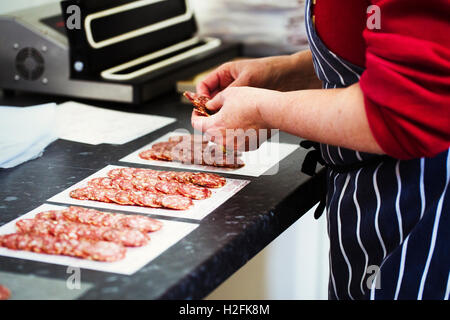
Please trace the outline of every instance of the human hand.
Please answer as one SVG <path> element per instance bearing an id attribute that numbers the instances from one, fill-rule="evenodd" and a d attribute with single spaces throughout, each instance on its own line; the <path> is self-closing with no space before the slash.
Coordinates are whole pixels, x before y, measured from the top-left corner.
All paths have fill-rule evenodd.
<path id="1" fill-rule="evenodd" d="M 212 72 L 202 81 L 197 86 L 197 93 L 203 95 L 213 98 L 221 91 L 229 87 L 240 87 L 244 86 L 262 88 L 275 89 L 277 81 L 283 71 L 280 64 L 277 60 L 288 59 L 285 57 L 268 57 L 270 58 L 249 59 L 241 60 L 225 63 Z"/>
<path id="2" fill-rule="evenodd" d="M 197 93 L 212 98 L 227 87 L 241 87 L 245 86 L 282 91 L 289 91 L 321 88 L 322 84 L 315 74 L 310 50 L 306 50 L 292 55 L 269 57 L 265 58 L 241 60 L 225 63 L 206 76 L 206 78 L 197 85 Z"/>
<path id="3" fill-rule="evenodd" d="M 196 129 L 203 132 L 208 139 L 231 150 L 244 151 L 255 150 L 266 140 L 270 137 L 271 131 L 267 123 L 261 116 L 258 108 L 263 104 L 273 104 L 275 109 L 277 99 L 279 92 L 270 90 L 248 87 L 230 87 L 217 94 L 206 105 L 207 108 L 215 113 L 209 117 L 200 116 L 195 110 L 192 115 L 192 126 Z"/>

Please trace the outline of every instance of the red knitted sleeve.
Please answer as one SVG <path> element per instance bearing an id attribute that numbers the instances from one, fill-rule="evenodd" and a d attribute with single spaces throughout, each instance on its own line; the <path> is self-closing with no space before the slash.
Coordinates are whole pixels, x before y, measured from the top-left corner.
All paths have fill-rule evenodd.
<path id="1" fill-rule="evenodd" d="M 373 5 L 379 5 L 381 16 L 381 29 L 365 30 L 363 34 L 367 46 L 366 53 L 366 68 L 360 80 L 360 85 L 365 97 L 365 107 L 369 123 L 375 138 L 381 147 L 387 154 L 399 159 L 408 159 L 435 155 L 449 148 L 450 142 L 450 2 L 446 0 L 372 0 Z"/>

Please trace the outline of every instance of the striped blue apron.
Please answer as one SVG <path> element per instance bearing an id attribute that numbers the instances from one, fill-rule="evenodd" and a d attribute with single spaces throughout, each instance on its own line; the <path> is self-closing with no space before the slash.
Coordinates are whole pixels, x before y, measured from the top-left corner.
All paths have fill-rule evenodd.
<path id="1" fill-rule="evenodd" d="M 321 144 L 320 149 L 321 156 L 328 167 L 326 205 L 330 243 L 330 266 L 329 299 L 448 299 L 450 288 L 450 190 L 450 150 L 445 151 L 433 158 L 426 158 L 403 161 L 355 151 L 329 145 Z M 358 82 L 364 70 L 342 59 L 326 47 L 315 32 L 311 16 L 311 0 L 306 1 L 306 27 L 316 73 L 322 81 L 325 89 L 346 87 Z M 350 170 L 335 170 L 341 167 L 356 167 Z"/>

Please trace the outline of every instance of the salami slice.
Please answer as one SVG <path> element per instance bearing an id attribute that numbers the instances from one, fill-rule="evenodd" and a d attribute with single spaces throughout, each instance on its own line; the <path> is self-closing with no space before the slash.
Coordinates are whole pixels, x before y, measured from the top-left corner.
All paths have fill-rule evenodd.
<path id="1" fill-rule="evenodd" d="M 134 173 L 137 169 L 133 168 L 122 168 L 120 172 L 121 172 L 121 176 L 125 178 L 130 179 L 132 178 Z"/>
<path id="2" fill-rule="evenodd" d="M 92 260 L 107 262 L 112 262 L 120 260 L 124 258 L 126 253 L 126 248 L 116 243 L 103 241 L 93 242 L 85 240 L 77 240 L 71 239 L 67 240 L 61 239 L 48 235 L 43 236 L 26 234 L 16 234 L 0 235 L 0 246 L 15 250 L 21 250 L 49 254 L 56 254 Z"/>
<path id="3" fill-rule="evenodd" d="M 138 230 L 129 228 L 117 229 L 106 227 L 102 227 L 86 224 L 71 222 L 64 220 L 54 221 L 42 219 L 24 219 L 16 222 L 16 226 L 20 233 L 23 233 L 35 235 L 50 235 L 60 239 L 69 239 L 99 241 L 109 241 L 130 247 L 139 247 L 147 244 L 149 239 L 147 235 Z"/>
<path id="4" fill-rule="evenodd" d="M 88 200 L 92 198 L 93 196 L 92 194 L 95 189 L 96 188 L 88 187 L 84 187 L 86 188 L 82 188 L 76 189 L 70 192 L 70 197 L 71 197 L 78 200 Z"/>
<path id="5" fill-rule="evenodd" d="M 152 153 L 153 151 L 153 160 L 168 161 L 170 161 L 170 156 L 168 159 L 164 154 L 164 150 L 160 151 L 154 151 L 153 149 Z"/>
<path id="6" fill-rule="evenodd" d="M 133 185 L 136 190 L 153 192 L 155 193 L 159 192 L 155 189 L 155 186 L 160 180 L 149 178 L 147 178 L 139 179 L 136 178 L 132 180 Z"/>
<path id="7" fill-rule="evenodd" d="M 177 144 L 176 142 L 167 142 L 165 147 L 163 151 L 162 152 L 161 157 L 166 161 L 172 161 L 174 160 L 173 156 L 172 151 Z"/>
<path id="8" fill-rule="evenodd" d="M 59 220 L 60 220 L 64 219 L 64 215 L 63 210 L 52 210 L 43 212 L 37 214 L 36 217 L 40 219 Z"/>
<path id="9" fill-rule="evenodd" d="M 178 189 L 180 185 L 180 183 L 173 181 L 161 181 L 155 185 L 155 189 L 161 192 L 162 193 L 172 195 L 179 195 Z"/>
<path id="10" fill-rule="evenodd" d="M 137 215 L 129 215 L 125 218 L 126 220 L 126 225 L 130 228 L 136 229 L 143 228 L 147 230 L 149 230 L 149 232 L 155 232 L 161 229 L 162 228 L 162 224 L 160 221 Z"/>
<path id="11" fill-rule="evenodd" d="M 178 187 L 178 192 L 182 195 L 186 197 L 188 197 L 195 200 L 203 200 L 209 198 L 211 195 L 211 191 L 205 187 L 201 187 L 190 184 L 180 184 Z"/>
<path id="12" fill-rule="evenodd" d="M 134 186 L 132 180 L 135 178 L 131 179 L 127 179 L 123 178 L 118 183 L 119 188 L 126 191 L 134 190 Z"/>
<path id="13" fill-rule="evenodd" d="M 144 191 L 148 191 L 147 192 L 156 194 L 160 193 L 156 188 L 156 183 L 152 184 L 147 184 L 145 187 Z"/>
<path id="14" fill-rule="evenodd" d="M 151 178 L 157 178 L 158 171 L 150 169 L 136 169 L 134 172 L 133 177 L 138 179 Z"/>
<path id="15" fill-rule="evenodd" d="M 116 168 L 111 170 L 107 173 L 107 176 L 112 179 L 119 177 L 123 174 L 121 174 L 122 169 L 120 168 Z"/>
<path id="16" fill-rule="evenodd" d="M 225 178 L 215 174 L 209 173 L 195 173 L 192 177 L 191 179 L 192 183 L 196 184 L 197 185 L 209 188 L 218 188 L 222 187 L 226 184 L 226 180 Z"/>
<path id="17" fill-rule="evenodd" d="M 123 191 L 119 191 L 115 194 L 114 201 L 116 203 L 122 205 L 133 205 L 134 203 L 132 200 L 131 192 L 122 190 Z"/>
<path id="18" fill-rule="evenodd" d="M 206 96 L 201 95 L 199 94 L 186 91 L 182 94 L 193 104 L 195 111 L 204 116 L 210 116 L 210 111 L 206 108 L 206 104 L 210 99 Z"/>
<path id="19" fill-rule="evenodd" d="M 145 206 L 140 200 L 140 195 L 141 197 L 142 193 L 141 191 L 134 191 L 130 193 L 130 200 L 136 205 L 141 206 Z"/>
<path id="20" fill-rule="evenodd" d="M 154 208 L 160 208 L 162 207 L 161 200 L 161 195 L 153 193 L 146 192 L 142 192 L 142 194 L 138 197 L 138 201 L 142 206 Z"/>
<path id="21" fill-rule="evenodd" d="M 189 172 L 176 172 L 175 176 L 175 180 L 181 183 L 191 183 L 191 179 L 194 174 L 195 173 Z"/>
<path id="22" fill-rule="evenodd" d="M 6 287 L 2 285 L 0 285 L 0 300 L 7 300 L 11 297 L 11 293 L 9 289 Z"/>
<path id="23" fill-rule="evenodd" d="M 156 155 L 156 151 L 149 149 L 150 150 L 146 150 L 140 153 L 139 152 L 139 157 L 145 160 L 158 160 L 158 156 Z"/>
<path id="24" fill-rule="evenodd" d="M 161 171 L 158 173 L 158 177 L 160 180 L 167 181 L 175 180 L 176 174 L 175 172 L 169 171 Z"/>
<path id="25" fill-rule="evenodd" d="M 156 227 L 148 227 L 150 224 L 152 226 L 157 225 L 161 226 L 163 224 L 159 221 L 145 216 L 102 212 L 97 210 L 74 206 L 73 206 L 61 211 L 50 211 L 38 213 L 35 218 L 37 219 L 64 220 L 75 222 L 88 224 L 96 226 L 104 226 L 117 229 L 126 228 L 131 228 L 136 229 L 142 232 L 152 232 Z M 131 226 L 128 219 L 131 215 L 135 220 L 137 216 L 142 223 L 138 225 L 134 224 Z M 153 194 L 147 194 L 153 197 Z"/>
<path id="26" fill-rule="evenodd" d="M 172 142 L 169 142 L 165 141 L 163 142 L 159 142 L 152 145 L 151 149 L 156 152 L 160 152 L 164 151 L 167 147 L 168 145 L 172 145 Z"/>
<path id="27" fill-rule="evenodd" d="M 116 177 L 111 180 L 111 184 L 112 188 L 116 189 L 120 189 L 120 185 L 121 183 L 125 178 L 121 176 L 117 176 L 119 177 Z"/>
<path id="28" fill-rule="evenodd" d="M 243 167 L 245 165 L 244 162 L 234 153 L 230 152 L 228 153 L 224 153 L 217 155 L 213 158 L 213 166 L 220 167 L 235 169 Z"/>
<path id="29" fill-rule="evenodd" d="M 109 194 L 111 194 L 111 189 L 101 188 L 97 188 L 93 190 L 92 193 L 93 200 L 109 203 L 113 202 L 106 196 Z M 114 193 L 115 195 L 115 192 Z"/>
<path id="30" fill-rule="evenodd" d="M 86 224 L 89 224 L 98 225 L 101 220 L 101 214 L 98 210 L 88 209 L 84 210 L 84 208 L 80 208 L 70 207 L 67 211 L 67 215 L 71 216 L 71 221 L 78 222 Z M 64 211 L 64 214 L 66 214 L 66 211 Z"/>
<path id="31" fill-rule="evenodd" d="M 153 145 L 152 144 L 151 152 L 149 149 L 147 153 L 143 153 L 143 156 L 146 157 L 150 156 L 153 160 L 172 161 L 172 156 L 171 152 L 172 148 L 176 145 L 176 142 L 170 142 L 166 141 L 164 142 L 160 142 Z"/>
<path id="32" fill-rule="evenodd" d="M 105 192 L 104 197 L 109 201 L 104 201 L 107 202 L 111 202 L 115 203 L 115 198 L 118 191 L 117 189 L 106 189 Z"/>
<path id="33" fill-rule="evenodd" d="M 83 253 L 86 259 L 100 261 L 109 262 L 113 262 L 121 260 L 125 257 L 126 253 L 126 249 L 122 246 L 115 243 L 103 241 L 96 242 L 92 244 L 86 241 L 80 243 L 79 247 Z"/>
<path id="34" fill-rule="evenodd" d="M 186 210 L 190 208 L 193 204 L 192 200 L 189 198 L 184 197 L 180 195 L 163 195 L 161 201 L 162 206 L 165 208 L 176 210 Z"/>
<path id="35" fill-rule="evenodd" d="M 88 186 L 97 187 L 107 188 L 111 188 L 112 186 L 112 179 L 108 177 L 101 177 L 99 178 L 95 178 L 91 180 L 88 182 Z"/>
<path id="36" fill-rule="evenodd" d="M 183 141 L 190 140 L 192 139 L 192 135 L 180 135 L 178 136 L 174 136 L 170 137 L 168 141 L 171 142 L 177 143 L 177 144 Z"/>

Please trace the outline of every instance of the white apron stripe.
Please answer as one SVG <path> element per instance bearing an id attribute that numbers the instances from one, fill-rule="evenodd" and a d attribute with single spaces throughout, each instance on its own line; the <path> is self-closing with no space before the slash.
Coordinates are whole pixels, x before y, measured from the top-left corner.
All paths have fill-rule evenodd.
<path id="1" fill-rule="evenodd" d="M 324 151 L 324 145 L 321 144 L 320 146 L 320 150 L 322 158 L 322 159 L 326 159 L 326 157 Z"/>
<path id="2" fill-rule="evenodd" d="M 335 162 L 332 157 L 330 151 L 329 145 L 326 145 L 327 152 L 329 157 L 330 162 L 334 165 L 335 165 Z"/>
<path id="3" fill-rule="evenodd" d="M 317 48 L 315 43 L 313 41 L 312 44 L 314 46 L 315 50 L 325 63 L 337 74 L 339 78 L 342 85 L 345 86 L 346 86 L 346 84 L 341 74 L 326 60 L 318 48 Z M 322 71 L 324 71 L 323 68 L 322 69 L 321 67 Z M 309 20 L 309 17 L 308 18 Z M 324 73 L 325 75 L 325 72 Z"/>
<path id="4" fill-rule="evenodd" d="M 373 181 L 377 202 L 377 206 L 375 216 L 375 227 L 377 235 L 383 250 L 383 260 L 386 256 L 386 248 L 379 229 L 379 214 L 381 206 L 381 199 L 378 187 L 377 180 L 377 174 L 379 169 L 383 163 L 380 163 L 376 169 L 373 175 Z"/>
<path id="5" fill-rule="evenodd" d="M 348 284 L 348 293 L 349 297 L 353 300 L 354 299 L 352 295 L 351 294 L 350 289 L 352 278 L 352 269 L 344 248 L 343 245 L 342 241 L 341 220 L 341 205 L 342 199 L 344 195 L 348 184 L 350 179 L 350 175 L 347 174 L 347 176 L 344 184 L 343 189 L 339 198 L 337 210 L 338 235 L 339 239 L 339 243 L 341 251 L 348 268 L 348 273 L 349 277 Z"/>
<path id="6" fill-rule="evenodd" d="M 314 42 L 311 42 L 312 46 L 315 48 L 315 52 L 317 52 L 317 53 L 330 68 L 334 70 L 340 79 L 342 85 L 344 86 L 346 85 L 343 78 L 339 72 L 325 59 L 318 48 Z M 308 25 L 311 25 L 309 24 L 310 16 L 310 8 L 308 5 L 307 11 L 306 18 L 308 22 Z M 328 83 L 329 82 L 330 82 L 326 75 L 325 71 L 324 71 L 322 66 L 319 61 L 317 61 Z M 307 33 L 308 31 L 310 37 L 312 38 L 311 31 L 308 27 L 307 29 Z"/>
<path id="7" fill-rule="evenodd" d="M 420 160 L 420 188 L 421 206 L 421 211 L 420 218 L 422 218 L 424 214 L 425 210 L 426 201 L 425 197 L 424 180 L 424 164 L 425 160 L 426 159 L 422 158 Z"/>
<path id="8" fill-rule="evenodd" d="M 356 156 L 359 161 L 363 161 L 362 157 L 361 156 L 359 151 L 356 151 Z"/>
<path id="9" fill-rule="evenodd" d="M 365 258 L 365 263 L 360 284 L 360 288 L 363 295 L 364 293 L 363 284 L 368 264 L 368 255 L 366 250 L 361 240 L 360 234 L 361 216 L 361 210 L 357 199 L 358 179 L 362 169 L 359 169 L 356 175 L 355 180 L 355 188 L 353 196 L 353 200 L 356 207 L 357 213 L 357 219 L 356 234 L 359 245 L 361 248 L 364 254 Z"/>
<path id="10" fill-rule="evenodd" d="M 433 227 L 432 235 L 429 252 L 423 274 L 421 280 L 418 294 L 417 299 L 422 300 L 425 284 L 429 269 L 435 246 L 438 228 L 444 200 L 445 194 L 446 194 L 450 178 L 450 151 L 448 151 L 447 156 L 447 168 L 446 183 L 442 194 L 439 200 L 434 224 Z"/>
<path id="11" fill-rule="evenodd" d="M 395 205 L 398 223 L 399 229 L 399 237 L 400 239 L 399 244 L 401 244 L 403 240 L 403 235 L 402 218 L 400 210 L 400 199 L 402 184 L 401 186 L 400 168 L 399 170 L 400 162 L 401 161 L 397 161 L 395 169 L 396 177 L 397 179 L 398 191 Z"/>
<path id="12" fill-rule="evenodd" d="M 399 274 L 397 284 L 394 300 L 397 300 L 400 290 L 402 282 L 404 272 L 405 262 L 406 258 L 407 248 L 409 237 L 407 237 L 403 245 L 399 270 Z"/>
<path id="13" fill-rule="evenodd" d="M 352 73 L 356 76 L 357 80 L 360 80 L 360 75 L 350 68 L 335 54 L 329 50 L 328 49 L 329 54 L 330 54 L 343 66 Z"/>
<path id="14" fill-rule="evenodd" d="M 344 160 L 343 156 L 341 152 L 341 148 L 339 147 L 337 147 L 339 156 L 342 161 L 344 162 Z"/>
<path id="15" fill-rule="evenodd" d="M 450 271 L 449 274 L 447 282 L 446 291 L 444 298 L 444 300 L 449 300 L 450 290 Z"/>
<path id="16" fill-rule="evenodd" d="M 318 58 L 316 61 L 319 66 L 319 67 L 323 74 L 327 82 L 330 82 L 322 66 L 318 60 Z M 307 21 L 307 25 L 310 25 L 310 9 L 308 6 L 306 16 Z M 312 38 L 311 31 L 309 28 L 305 28 L 307 29 L 307 32 L 310 38 Z M 315 42 L 311 42 L 311 43 L 316 50 L 317 50 L 317 48 L 314 43 Z"/>
<path id="17" fill-rule="evenodd" d="M 331 250 L 329 252 L 329 261 L 330 273 L 334 291 L 336 299 L 339 300 L 339 295 L 338 297 L 336 285 L 333 273 L 332 263 Z M 336 180 L 338 176 L 338 174 L 336 174 L 334 178 L 334 188 L 332 198 L 333 200 L 336 189 Z M 328 233 L 330 239 L 330 219 L 329 212 L 327 212 L 328 216 L 328 220 L 327 218 L 328 224 Z"/>

